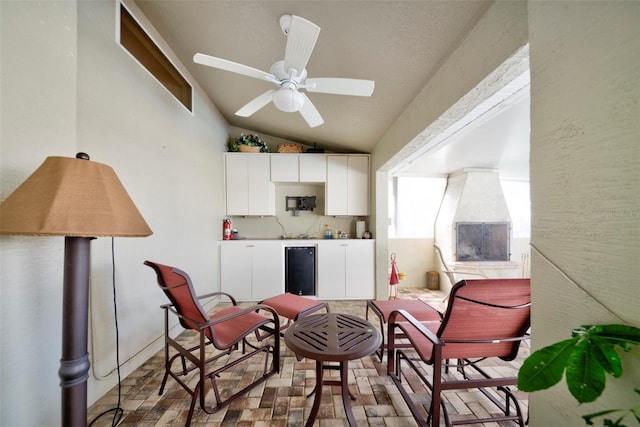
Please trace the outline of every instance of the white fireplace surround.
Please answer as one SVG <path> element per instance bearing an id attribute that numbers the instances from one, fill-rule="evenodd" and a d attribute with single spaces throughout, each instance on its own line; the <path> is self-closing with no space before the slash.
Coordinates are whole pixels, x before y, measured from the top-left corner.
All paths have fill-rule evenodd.
<path id="1" fill-rule="evenodd" d="M 446 190 L 435 223 L 435 243 L 440 252 L 443 272 L 448 273 L 449 280 L 453 282 L 466 278 L 491 277 L 521 277 L 521 261 L 468 261 L 456 262 L 456 223 L 493 223 L 506 222 L 511 223 L 511 218 L 500 182 L 498 169 L 466 168 L 451 174 L 448 178 Z"/>

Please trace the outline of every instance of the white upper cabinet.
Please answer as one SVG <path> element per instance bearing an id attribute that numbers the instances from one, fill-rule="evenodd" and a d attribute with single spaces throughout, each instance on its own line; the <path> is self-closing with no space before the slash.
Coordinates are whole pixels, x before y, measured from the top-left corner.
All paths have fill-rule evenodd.
<path id="1" fill-rule="evenodd" d="M 304 154 L 299 156 L 299 182 L 326 182 L 327 169 L 326 162 L 326 156 L 322 154 Z"/>
<path id="2" fill-rule="evenodd" d="M 330 154 L 297 154 L 289 153 L 273 154 L 225 153 L 226 214 L 232 216 L 275 216 L 275 190 L 274 183 L 325 183 L 325 215 L 336 216 L 369 216 L 369 155 L 353 154 L 338 155 Z"/>
<path id="3" fill-rule="evenodd" d="M 321 154 L 271 154 L 271 182 L 326 182 L 326 156 Z"/>
<path id="4" fill-rule="evenodd" d="M 270 154 L 271 170 L 271 182 L 299 182 L 299 161 L 298 159 L 299 155 L 295 154 Z"/>
<path id="5" fill-rule="evenodd" d="M 327 180 L 325 190 L 326 192 L 325 197 L 326 201 L 325 210 L 325 215 L 336 215 L 367 216 L 369 213 L 369 155 L 327 155 Z"/>
<path id="6" fill-rule="evenodd" d="M 328 156 L 327 161 L 327 181 L 325 189 L 325 215 L 347 215 L 348 207 L 348 190 L 347 186 L 348 178 L 348 156 Z"/>
<path id="7" fill-rule="evenodd" d="M 265 154 L 227 153 L 225 157 L 226 197 L 227 215 L 241 215 L 270 216 L 275 215 L 275 190 L 270 175 L 270 156 Z"/>

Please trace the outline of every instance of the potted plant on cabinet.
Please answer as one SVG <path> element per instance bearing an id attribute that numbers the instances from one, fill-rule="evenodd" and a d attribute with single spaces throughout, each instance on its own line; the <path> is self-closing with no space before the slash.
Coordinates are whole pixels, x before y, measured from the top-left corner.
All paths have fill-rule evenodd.
<path id="1" fill-rule="evenodd" d="M 236 152 L 259 152 L 268 153 L 269 151 L 267 144 L 260 139 L 257 135 L 250 134 L 248 135 L 244 133 L 234 139 L 231 145 L 231 151 Z"/>

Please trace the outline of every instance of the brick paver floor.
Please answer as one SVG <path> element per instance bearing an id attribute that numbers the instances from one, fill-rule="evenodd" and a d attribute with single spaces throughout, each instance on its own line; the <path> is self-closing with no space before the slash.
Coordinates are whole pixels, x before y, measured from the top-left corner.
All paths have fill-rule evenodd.
<path id="1" fill-rule="evenodd" d="M 315 362 L 307 359 L 298 360 L 281 340 L 281 371 L 279 375 L 274 375 L 243 397 L 213 415 L 207 414 L 196 405 L 191 426 L 292 427 L 303 426 L 311 410 L 314 397 L 306 398 L 315 385 Z M 184 426 L 191 397 L 170 377 L 162 397 L 157 395 L 163 374 L 163 349 L 122 381 L 121 407 L 125 410 L 120 425 L 129 425 L 155 427 L 164 426 Z M 386 356 L 381 363 L 374 354 L 349 363 L 349 388 L 358 400 L 352 401 L 354 415 L 359 426 L 390 426 L 399 427 L 416 425 L 396 386 L 386 374 Z M 474 389 L 446 392 L 445 398 L 453 418 L 460 418 L 470 414 L 481 415 L 493 410 L 483 395 Z M 344 412 L 339 387 L 330 386 L 323 389 L 322 403 L 314 427 L 348 426 Z M 419 298 L 441 309 L 445 306 L 444 294 L 438 290 L 398 288 L 398 298 Z M 331 312 L 351 314 L 365 318 L 366 300 L 328 301 Z M 115 406 L 118 400 L 118 386 L 114 388 L 89 408 L 88 418 L 91 422 L 99 414 Z M 249 366 L 238 365 L 225 380 L 233 387 L 250 377 L 261 365 L 253 363 Z M 529 344 L 525 343 L 515 361 L 505 367 L 493 367 L 489 365 L 488 369 L 517 370 L 529 353 Z M 106 415 L 95 421 L 95 426 L 107 426 L 112 424 L 112 415 Z M 416 395 L 428 402 L 429 395 L 420 384 L 416 384 Z M 527 394 L 517 392 L 523 411 L 527 411 Z M 181 334 L 181 339 L 192 340 L 195 335 L 189 331 Z M 338 375 L 337 371 L 329 370 L 324 375 Z M 494 422 L 483 426 L 499 426 Z"/>

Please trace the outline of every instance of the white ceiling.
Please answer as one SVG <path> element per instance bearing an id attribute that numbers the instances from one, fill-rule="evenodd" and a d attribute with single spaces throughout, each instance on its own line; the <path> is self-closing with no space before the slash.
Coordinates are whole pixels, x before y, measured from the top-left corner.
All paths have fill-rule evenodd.
<path id="1" fill-rule="evenodd" d="M 500 93 L 489 99 L 441 135 L 434 148 L 427 151 L 419 151 L 393 172 L 400 175 L 421 175 L 444 176 L 464 168 L 483 168 L 498 169 L 502 178 L 529 181 L 530 106 L 529 85 L 529 76 L 527 72 L 519 80 L 517 87 L 506 88 Z"/>
<path id="2" fill-rule="evenodd" d="M 307 144 L 315 144 L 330 151 L 345 152 L 370 152 L 446 58 L 461 42 L 492 2 L 488 0 L 449 1 L 435 0 L 409 1 L 321 1 L 137 0 L 137 4 L 227 120 L 232 126 Z M 314 93 L 307 94 L 326 122 L 317 128 L 309 128 L 299 114 L 280 112 L 271 103 L 249 118 L 235 117 L 234 112 L 261 93 L 272 88 L 271 83 L 197 64 L 192 59 L 195 53 L 208 54 L 268 71 L 273 63 L 283 59 L 286 39 L 278 23 L 282 14 L 294 14 L 310 20 L 322 28 L 307 68 L 309 77 L 341 77 L 375 80 L 375 90 L 370 98 Z M 461 168 L 488 165 L 522 170 L 522 165 L 510 166 L 508 160 L 521 161 L 522 135 L 515 136 L 526 128 L 527 166 L 528 158 L 528 101 L 511 113 L 503 112 L 494 116 L 507 119 L 507 124 L 491 125 L 476 132 L 462 131 L 447 140 L 447 147 L 428 154 L 430 173 L 446 173 Z M 463 133 L 475 140 L 471 148 L 462 146 L 460 142 Z M 406 173 L 414 173 L 420 164 L 416 159 Z M 515 139 L 520 145 L 511 145 Z M 487 146 L 478 141 L 490 142 Z"/>

